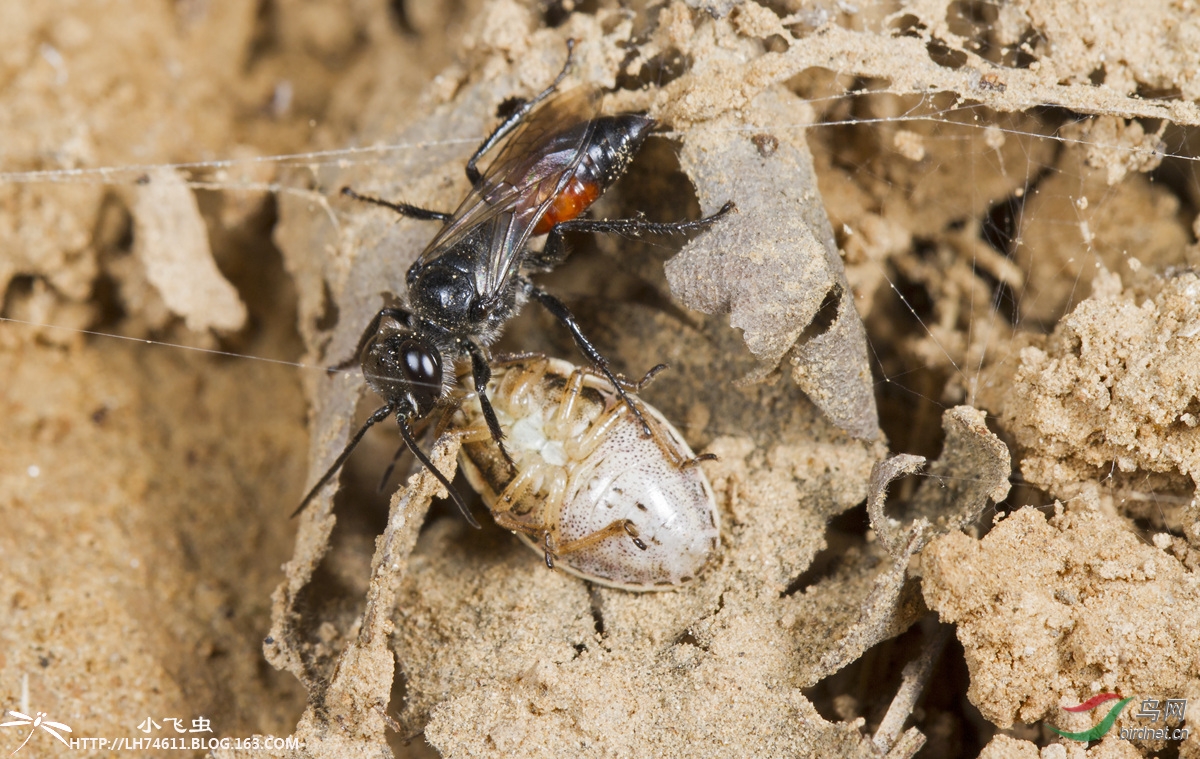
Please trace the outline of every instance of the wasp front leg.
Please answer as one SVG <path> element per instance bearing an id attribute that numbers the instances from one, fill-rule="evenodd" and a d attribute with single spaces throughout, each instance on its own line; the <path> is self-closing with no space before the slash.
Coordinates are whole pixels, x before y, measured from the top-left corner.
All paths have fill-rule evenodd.
<path id="1" fill-rule="evenodd" d="M 464 341 L 464 349 L 470 356 L 472 364 L 472 374 L 474 387 L 485 422 L 491 434 L 503 457 L 511 470 L 515 471 L 516 467 L 515 463 L 504 445 L 504 434 L 486 391 L 491 375 L 491 370 L 486 357 L 480 347 L 469 341 Z"/>

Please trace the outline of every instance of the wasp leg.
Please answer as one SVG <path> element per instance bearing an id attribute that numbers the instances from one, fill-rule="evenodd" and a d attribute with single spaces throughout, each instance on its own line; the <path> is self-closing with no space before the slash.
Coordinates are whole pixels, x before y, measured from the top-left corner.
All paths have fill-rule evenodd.
<path id="1" fill-rule="evenodd" d="M 401 444 L 394 453 L 392 459 L 386 467 L 381 478 L 376 490 L 377 493 L 383 493 L 400 458 L 408 449 L 406 445 Z"/>
<path id="2" fill-rule="evenodd" d="M 454 406 L 443 409 L 431 434 L 425 433 L 430 440 L 438 441 L 445 434 L 450 423 L 452 414 L 458 407 Z M 377 492 L 383 493 L 391 477 L 400 458 L 408 449 L 407 444 L 402 444 L 396 451 L 386 468 L 378 486 Z M 452 433 L 463 443 L 480 441 L 490 439 L 490 432 L 485 428 L 480 428 L 477 435 L 471 430 L 457 430 Z"/>
<path id="3" fill-rule="evenodd" d="M 641 411 L 633 401 L 624 388 L 624 384 L 609 368 L 608 362 L 583 333 L 574 316 L 562 302 L 552 295 L 528 283 L 529 294 L 544 307 L 570 331 L 577 346 L 586 357 L 599 368 L 641 425 L 646 437 L 650 437 L 652 432 Z"/>
<path id="4" fill-rule="evenodd" d="M 503 443 L 504 435 L 486 392 L 487 385 L 491 378 L 491 371 L 486 358 L 480 348 L 470 341 L 464 341 L 464 345 L 471 358 L 473 381 L 479 404 L 488 428 L 503 457 L 508 464 L 511 471 L 515 471 L 516 465 Z"/>
<path id="5" fill-rule="evenodd" d="M 341 194 L 356 200 L 381 206 L 392 210 L 403 216 L 424 220 L 433 220 L 445 222 L 451 220 L 452 214 L 427 209 L 401 202 L 393 202 L 370 196 L 360 195 L 347 186 L 341 189 Z"/>
<path id="6" fill-rule="evenodd" d="M 525 102 L 505 119 L 483 142 L 468 161 L 465 168 L 466 174 L 472 186 L 478 186 L 482 178 L 476 163 L 492 148 L 515 128 L 537 105 L 554 92 L 565 77 L 571 65 L 575 39 L 567 39 L 567 58 L 561 71 L 550 85 L 531 100 Z"/>
<path id="7" fill-rule="evenodd" d="M 543 252 L 538 256 L 537 263 L 542 266 L 553 266 L 565 260 L 567 254 L 564 236 L 565 232 L 590 232 L 623 234 L 636 237 L 642 234 L 671 234 L 706 229 L 737 208 L 733 202 L 729 200 L 722 208 L 712 215 L 692 221 L 658 223 L 640 219 L 621 219 L 609 220 L 575 219 L 558 223 L 550 231 Z"/>
<path id="8" fill-rule="evenodd" d="M 389 403 L 375 411 L 351 439 L 335 461 L 303 498 L 300 504 L 291 515 L 293 519 L 302 512 L 321 489 L 327 483 L 336 475 L 369 429 L 385 419 L 395 410 L 393 404 Z"/>

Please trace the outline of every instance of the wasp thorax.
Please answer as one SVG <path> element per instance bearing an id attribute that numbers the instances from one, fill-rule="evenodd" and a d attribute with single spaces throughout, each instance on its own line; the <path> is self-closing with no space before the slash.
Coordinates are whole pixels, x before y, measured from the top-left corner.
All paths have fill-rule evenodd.
<path id="1" fill-rule="evenodd" d="M 409 289 L 413 310 L 423 320 L 446 327 L 466 324 L 470 317 L 472 304 L 476 298 L 476 291 L 471 277 L 454 267 L 431 264 L 417 273 Z"/>
<path id="2" fill-rule="evenodd" d="M 437 348 L 426 341 L 404 332 L 389 332 L 378 335 L 369 342 L 362 356 L 362 369 L 368 385 L 383 398 L 411 406 L 411 413 L 423 415 L 431 411 L 442 394 L 443 374 L 440 353 Z"/>

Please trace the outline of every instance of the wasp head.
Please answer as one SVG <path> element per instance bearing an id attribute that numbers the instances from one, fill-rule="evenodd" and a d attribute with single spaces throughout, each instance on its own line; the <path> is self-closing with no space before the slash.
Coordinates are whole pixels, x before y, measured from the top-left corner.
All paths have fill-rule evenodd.
<path id="1" fill-rule="evenodd" d="M 310 490 L 292 516 L 298 515 L 316 495 L 318 491 L 336 475 L 369 428 L 394 414 L 405 444 L 425 467 L 441 482 L 472 525 L 478 527 L 462 499 L 445 476 L 437 470 L 418 446 L 410 425 L 410 420 L 429 414 L 446 392 L 441 349 L 409 326 L 410 315 L 402 310 L 389 308 L 382 311 L 371 323 L 360 342 L 361 366 L 367 384 L 386 401 L 386 405 L 376 410 L 352 438 L 335 461 Z"/>
<path id="2" fill-rule="evenodd" d="M 443 379 L 442 358 L 440 349 L 407 327 L 393 330 L 380 330 L 366 345 L 361 357 L 363 374 L 369 386 L 392 405 L 400 416 L 422 417 L 431 412 L 443 394 Z"/>

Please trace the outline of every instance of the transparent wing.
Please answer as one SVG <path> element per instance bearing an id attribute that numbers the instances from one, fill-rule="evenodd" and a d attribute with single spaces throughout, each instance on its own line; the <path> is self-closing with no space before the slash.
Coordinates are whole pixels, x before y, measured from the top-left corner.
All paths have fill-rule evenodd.
<path id="1" fill-rule="evenodd" d="M 519 268 L 531 232 L 570 179 L 583 156 L 583 148 L 590 138 L 593 120 L 598 112 L 600 92 L 593 88 L 583 87 L 553 95 L 533 110 L 504 142 L 482 175 L 482 179 L 454 213 L 451 219 L 423 252 L 414 265 L 424 265 L 451 249 L 469 235 L 479 235 L 485 241 L 486 252 L 478 258 L 475 279 L 478 292 L 485 298 L 502 290 Z"/>

